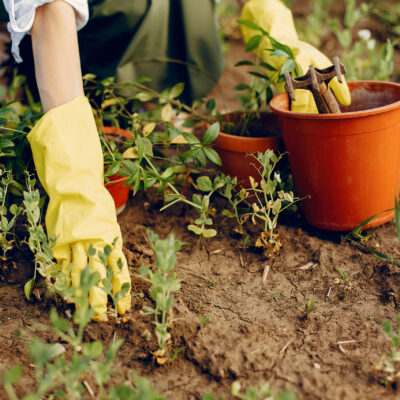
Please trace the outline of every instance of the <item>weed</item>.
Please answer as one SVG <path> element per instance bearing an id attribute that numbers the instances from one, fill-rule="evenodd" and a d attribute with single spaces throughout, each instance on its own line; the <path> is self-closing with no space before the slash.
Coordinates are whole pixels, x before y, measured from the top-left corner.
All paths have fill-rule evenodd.
<path id="1" fill-rule="evenodd" d="M 352 289 L 352 286 L 349 280 L 349 274 L 342 268 L 338 268 L 337 270 L 340 275 L 340 278 L 336 278 L 335 280 L 335 284 L 337 284 L 341 289 L 341 293 L 339 294 L 339 298 L 344 301 L 346 297 L 348 292 Z"/>
<path id="2" fill-rule="evenodd" d="M 390 256 L 381 252 L 362 243 L 364 241 L 368 239 L 368 237 L 362 235 L 361 233 L 364 228 L 375 218 L 380 215 L 384 213 L 389 212 L 394 210 L 395 215 L 395 219 L 396 231 L 399 244 L 400 242 L 400 211 L 399 202 L 396 196 L 394 199 L 394 208 L 386 210 L 371 216 L 367 218 L 363 221 L 352 231 L 342 238 L 342 243 L 349 242 L 366 252 L 370 253 L 378 259 L 389 263 L 400 268 L 400 261 L 394 256 Z"/>
<path id="3" fill-rule="evenodd" d="M 210 317 L 206 316 L 204 316 L 201 314 L 199 314 L 199 318 L 200 326 L 203 328 L 209 321 L 210 323 Z"/>
<path id="4" fill-rule="evenodd" d="M 22 210 L 16 203 L 9 205 L 8 198 L 8 194 L 10 187 L 14 182 L 12 172 L 7 170 L 0 170 L 1 183 L 0 192 L 0 244 L 2 251 L 2 255 L 1 259 L 4 263 L 7 259 L 7 252 L 13 248 L 16 237 L 14 230 L 15 228 L 16 221 Z"/>
<path id="5" fill-rule="evenodd" d="M 98 273 L 90 273 L 88 267 L 82 270 L 79 289 L 68 288 L 69 293 L 76 299 L 78 306 L 73 316 L 73 322 L 76 328 L 67 321 L 59 316 L 53 308 L 50 314 L 51 329 L 65 345 L 58 342 L 49 344 L 34 337 L 29 346 L 29 351 L 35 367 L 34 372 L 36 387 L 34 391 L 25 395 L 24 399 L 34 399 L 51 398 L 57 400 L 65 399 L 78 400 L 84 398 L 84 391 L 88 391 L 91 397 L 114 400 L 137 400 L 145 398 L 151 400 L 163 400 L 163 397 L 152 390 L 148 381 L 138 377 L 133 374 L 126 377 L 122 376 L 118 379 L 124 381 L 117 386 L 110 384 L 111 375 L 115 375 L 114 362 L 118 351 L 123 343 L 123 339 L 118 339 L 112 342 L 107 349 L 103 349 L 103 344 L 98 341 L 87 343 L 83 342 L 83 331 L 90 321 L 93 313 L 88 300 L 91 288 L 98 285 L 100 278 Z M 22 370 L 20 366 L 15 366 L 2 375 L 1 381 L 8 396 L 12 400 L 18 400 L 14 387 L 20 377 Z M 71 355 L 67 356 L 66 346 L 70 346 L 72 351 Z M 41 329 L 50 330 L 49 326 Z"/>
<path id="6" fill-rule="evenodd" d="M 308 300 L 306 304 L 305 305 L 304 309 L 305 315 L 307 315 L 312 312 L 315 308 L 315 302 L 311 300 Z"/>
<path id="7" fill-rule="evenodd" d="M 353 40 L 353 32 L 356 24 L 365 18 L 370 12 L 370 7 L 366 2 L 362 3 L 358 6 L 355 0 L 345 0 L 346 8 L 343 25 L 336 19 L 331 20 L 330 26 L 343 50 L 342 57 L 342 61 L 347 69 L 347 75 L 349 80 L 371 79 L 378 80 L 387 81 L 393 72 L 394 64 L 394 43 L 389 39 L 378 50 L 376 42 L 371 36 L 371 32 L 366 29 L 360 30 L 357 34 L 357 40 Z"/>
<path id="8" fill-rule="evenodd" d="M 390 342 L 391 346 L 391 350 L 390 354 L 384 354 L 381 358 L 380 362 L 375 368 L 385 373 L 385 378 L 383 382 L 386 386 L 388 382 L 393 382 L 397 380 L 400 376 L 400 314 L 396 314 L 396 321 L 397 323 L 394 327 L 388 319 L 383 320 L 382 325 L 383 329 L 383 333 L 386 339 Z"/>
<path id="9" fill-rule="evenodd" d="M 318 48 L 320 47 L 324 38 L 329 32 L 329 25 L 325 22 L 329 19 L 332 3 L 333 5 L 333 0 L 314 0 L 313 3 L 311 13 L 307 15 L 305 21 L 300 21 L 296 23 L 298 30 L 300 38 Z"/>
<path id="10" fill-rule="evenodd" d="M 29 236 L 27 241 L 25 241 L 28 245 L 34 256 L 35 266 L 33 277 L 25 284 L 24 289 L 25 296 L 29 300 L 36 280 L 37 272 L 46 279 L 46 283 L 50 285 L 50 279 L 54 277 L 57 273 L 56 267 L 52 260 L 53 258 L 50 241 L 49 241 L 41 223 L 41 209 L 40 205 L 41 199 L 40 194 L 38 189 L 35 189 L 36 180 L 34 179 L 28 174 L 26 178 L 26 183 L 27 191 L 23 191 L 23 213 L 26 217 L 27 221 L 27 229 Z"/>
<path id="11" fill-rule="evenodd" d="M 267 382 L 260 386 L 252 386 L 248 388 L 243 392 L 241 390 L 241 385 L 239 381 L 235 381 L 232 385 L 231 389 L 231 393 L 233 397 L 241 400 L 296 400 L 297 396 L 292 392 L 287 390 L 274 394 L 269 383 Z"/>
<path id="12" fill-rule="evenodd" d="M 256 247 L 262 247 L 266 248 L 269 254 L 278 251 L 281 246 L 279 236 L 274 232 L 277 226 L 279 215 L 284 211 L 301 199 L 295 198 L 292 191 L 285 191 L 279 172 L 275 171 L 277 163 L 282 159 L 283 155 L 276 156 L 273 151 L 268 150 L 264 153 L 260 153 L 256 156 L 253 155 L 257 162 L 255 166 L 258 170 L 261 178 L 259 184 L 250 176 L 251 190 L 248 194 L 248 197 L 256 199 L 250 203 L 251 208 L 250 211 L 244 213 L 241 217 L 245 222 L 249 218 L 255 226 L 259 220 L 262 225 L 262 230 L 255 244 Z"/>
<path id="13" fill-rule="evenodd" d="M 163 240 L 158 237 L 159 236 L 149 230 L 148 234 L 151 246 L 156 256 L 156 272 L 153 273 L 146 265 L 142 264 L 139 271 L 140 277 L 147 282 L 151 284 L 151 297 L 155 303 L 154 308 L 149 306 L 144 306 L 144 312 L 154 317 L 155 332 L 157 339 L 159 348 L 154 354 L 157 363 L 161 365 L 171 360 L 170 348 L 171 342 L 171 335 L 169 331 L 172 326 L 174 320 L 172 310 L 174 299 L 173 293 L 179 290 L 181 286 L 181 281 L 173 270 L 176 259 L 176 254 L 182 246 L 180 242 L 175 240 L 173 234 Z"/>

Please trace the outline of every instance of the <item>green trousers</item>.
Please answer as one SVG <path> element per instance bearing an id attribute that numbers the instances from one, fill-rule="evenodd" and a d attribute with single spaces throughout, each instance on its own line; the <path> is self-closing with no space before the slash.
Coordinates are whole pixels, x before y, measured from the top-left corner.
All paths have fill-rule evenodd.
<path id="1" fill-rule="evenodd" d="M 88 24 L 78 33 L 83 73 L 94 73 L 100 78 L 114 76 L 120 81 L 131 81 L 144 76 L 151 78 L 150 86 L 159 91 L 180 82 L 185 82 L 184 100 L 188 102 L 205 96 L 216 83 L 223 69 L 223 58 L 218 31 L 218 26 L 214 10 L 214 0 L 89 0 L 90 16 Z M 22 72 L 32 78 L 34 77 L 30 38 L 28 34 L 21 43 Z"/>

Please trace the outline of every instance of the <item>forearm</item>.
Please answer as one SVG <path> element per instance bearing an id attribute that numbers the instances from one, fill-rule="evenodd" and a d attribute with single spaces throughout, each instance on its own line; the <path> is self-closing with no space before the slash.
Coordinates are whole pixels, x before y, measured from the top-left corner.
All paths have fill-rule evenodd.
<path id="1" fill-rule="evenodd" d="M 31 31 L 35 68 L 36 79 L 42 104 L 45 112 L 53 108 L 63 104 L 79 96 L 83 95 L 83 88 L 74 10 L 70 5 L 62 1 L 55 1 L 42 6 L 37 9 L 34 23 Z"/>

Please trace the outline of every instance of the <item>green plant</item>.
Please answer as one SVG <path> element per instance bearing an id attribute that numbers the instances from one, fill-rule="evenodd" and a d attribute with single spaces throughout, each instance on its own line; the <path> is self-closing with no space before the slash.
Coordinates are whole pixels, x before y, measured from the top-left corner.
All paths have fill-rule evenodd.
<path id="1" fill-rule="evenodd" d="M 329 20 L 333 0 L 313 0 L 312 7 L 311 11 L 304 20 L 300 20 L 296 21 L 297 30 L 301 39 L 309 43 L 318 48 L 319 48 L 323 41 L 325 37 L 329 32 L 329 27 L 326 21 Z"/>
<path id="2" fill-rule="evenodd" d="M 110 245 L 106 245 L 103 251 L 98 250 L 97 252 L 93 246 L 89 245 L 88 257 L 95 257 L 104 265 L 106 272 L 106 277 L 101 280 L 101 288 L 108 296 L 112 300 L 113 308 L 111 314 L 115 319 L 119 320 L 117 309 L 117 305 L 120 299 L 124 298 L 130 290 L 130 283 L 125 283 L 123 284 L 120 291 L 116 293 L 113 293 L 113 279 L 115 274 L 113 268 L 109 265 L 108 260 L 110 255 L 112 251 L 112 247 Z M 121 258 L 119 259 L 117 264 L 119 269 L 122 270 L 123 266 Z M 114 247 L 115 243 L 112 244 Z"/>
<path id="3" fill-rule="evenodd" d="M 340 275 L 340 278 L 336 278 L 335 280 L 335 284 L 339 285 L 341 289 L 341 294 L 340 292 L 339 297 L 342 301 L 346 298 L 347 294 L 352 288 L 351 282 L 349 280 L 349 274 L 342 268 L 338 268 L 337 270 Z"/>
<path id="4" fill-rule="evenodd" d="M 1 184 L 0 191 L 0 244 L 2 251 L 2 256 L 0 258 L 3 262 L 7 261 L 7 252 L 12 249 L 16 238 L 15 232 L 14 232 L 16 221 L 22 210 L 16 203 L 9 205 L 8 198 L 8 194 L 11 185 L 15 182 L 13 179 L 12 172 L 10 171 L 0 169 Z"/>
<path id="5" fill-rule="evenodd" d="M 274 393 L 268 381 L 261 386 L 252 386 L 248 388 L 243 392 L 241 392 L 241 385 L 239 381 L 235 381 L 232 385 L 231 389 L 231 393 L 233 397 L 243 400 L 296 400 L 297 396 L 292 392 L 288 390 L 283 391 L 278 393 Z"/>
<path id="6" fill-rule="evenodd" d="M 93 314 L 93 310 L 89 304 L 89 293 L 91 288 L 98 285 L 100 278 L 98 273 L 90 273 L 88 266 L 81 272 L 80 289 L 69 288 L 63 293 L 74 297 L 78 305 L 73 315 L 73 326 L 66 320 L 60 317 L 53 308 L 50 313 L 50 319 L 51 327 L 40 327 L 45 330 L 52 330 L 61 341 L 49 344 L 34 337 L 29 346 L 29 351 L 35 367 L 34 371 L 35 389 L 23 397 L 24 400 L 39 400 L 44 398 L 79 400 L 86 397 L 85 391 L 89 392 L 90 398 L 116 400 L 137 400 L 145 398 L 151 400 L 163 400 L 163 397 L 152 390 L 148 381 L 132 374 L 125 377 L 121 373 L 118 379 L 120 383 L 116 386 L 109 381 L 115 373 L 114 362 L 118 351 L 123 343 L 122 339 L 114 340 L 106 350 L 100 341 L 83 342 L 83 333 Z M 20 366 L 15 366 L 1 376 L 1 382 L 10 400 L 18 400 L 14 387 L 18 380 L 22 371 Z M 66 346 L 69 346 L 71 351 L 67 352 Z"/>
<path id="7" fill-rule="evenodd" d="M 400 268 L 400 260 L 397 259 L 395 255 L 391 256 L 388 255 L 376 250 L 376 249 L 366 245 L 361 242 L 368 240 L 369 236 L 365 236 L 361 234 L 364 228 L 375 218 L 380 215 L 384 213 L 389 212 L 394 210 L 395 216 L 395 221 L 397 237 L 399 244 L 400 242 L 400 208 L 398 200 L 395 195 L 394 202 L 394 208 L 386 210 L 371 216 L 367 218 L 363 221 L 352 231 L 342 238 L 342 243 L 348 242 L 368 253 L 370 253 L 379 260 L 387 262 Z"/>
<path id="8" fill-rule="evenodd" d="M 200 326 L 203 328 L 206 324 L 210 322 L 210 317 L 206 316 L 204 316 L 201 314 L 199 314 L 199 318 Z"/>
<path id="9" fill-rule="evenodd" d="M 34 189 L 36 181 L 28 174 L 26 178 L 26 183 L 27 191 L 23 191 L 23 214 L 25 215 L 27 222 L 28 239 L 25 241 L 28 245 L 34 257 L 35 265 L 33 277 L 25 284 L 24 289 L 25 296 L 29 300 L 36 280 L 37 272 L 46 279 L 46 283 L 50 284 L 50 278 L 53 278 L 57 272 L 57 270 L 52 260 L 53 258 L 50 241 L 49 241 L 41 223 L 41 209 L 40 205 L 41 199 L 40 194 L 38 189 Z"/>
<path id="10" fill-rule="evenodd" d="M 249 72 L 251 79 L 250 83 L 240 83 L 234 89 L 242 94 L 238 95 L 241 101 L 243 110 L 249 111 L 244 118 L 234 122 L 224 121 L 219 113 L 217 113 L 220 122 L 227 133 L 240 131 L 240 136 L 252 136 L 248 125 L 251 121 L 260 117 L 260 111 L 268 105 L 273 96 L 273 90 L 275 85 L 285 81 L 284 77 L 285 73 L 290 73 L 295 76 L 300 76 L 302 72 L 301 66 L 296 62 L 294 54 L 290 47 L 278 41 L 262 28 L 254 22 L 247 20 L 238 20 L 237 22 L 241 25 L 257 31 L 248 41 L 246 47 L 246 52 L 256 51 L 257 57 L 255 62 L 248 60 L 239 61 L 235 66 L 238 67 L 243 66 L 252 67 L 255 69 Z M 261 60 L 261 55 L 268 51 L 270 56 L 279 58 L 283 61 L 278 68 L 267 62 Z M 271 48 L 265 49 L 266 41 L 270 44 Z"/>
<path id="11" fill-rule="evenodd" d="M 306 315 L 307 315 L 315 309 L 315 302 L 311 300 L 308 300 L 306 304 L 305 303 L 304 311 Z"/>
<path id="12" fill-rule="evenodd" d="M 342 61 L 347 69 L 347 76 L 349 80 L 359 80 L 364 79 L 381 80 L 385 81 L 389 79 L 393 71 L 394 65 L 394 43 L 389 39 L 379 50 L 375 40 L 371 38 L 371 32 L 367 29 L 360 30 L 357 34 L 357 39 L 353 41 L 353 32 L 357 23 L 364 19 L 370 12 L 370 7 L 366 2 L 362 3 L 358 6 L 355 0 L 345 0 L 346 8 L 343 25 L 337 18 L 330 21 L 330 26 L 332 31 L 336 36 L 343 50 L 342 55 Z"/>
<path id="13" fill-rule="evenodd" d="M 251 209 L 243 214 L 241 218 L 245 221 L 250 218 L 255 226 L 259 220 L 263 228 L 256 242 L 256 247 L 265 247 L 269 253 L 277 251 L 281 246 L 279 238 L 275 231 L 278 221 L 279 216 L 282 212 L 295 204 L 300 198 L 295 198 L 292 191 L 286 191 L 281 179 L 280 173 L 276 169 L 277 164 L 285 154 L 277 155 L 272 150 L 268 150 L 264 153 L 258 153 L 257 156 L 252 155 L 255 159 L 257 163 L 255 165 L 259 172 L 261 182 L 257 182 L 250 176 L 251 188 L 247 195 L 251 200 Z"/>
<path id="14" fill-rule="evenodd" d="M 383 320 L 382 325 L 383 329 L 383 333 L 385 337 L 389 342 L 391 346 L 391 352 L 388 354 L 383 354 L 378 365 L 377 364 L 376 369 L 385 373 L 385 378 L 383 382 L 386 386 L 388 382 L 392 382 L 397 380 L 400 376 L 400 314 L 396 314 L 396 325 L 392 326 L 391 322 L 387 319 Z"/>
<path id="15" fill-rule="evenodd" d="M 176 241 L 173 234 L 163 240 L 158 237 L 154 232 L 148 231 L 148 237 L 156 258 L 156 272 L 152 272 L 150 268 L 142 264 L 139 271 L 140 277 L 151 284 L 150 290 L 152 299 L 155 303 L 154 307 L 146 306 L 143 308 L 146 313 L 154 317 L 155 332 L 159 348 L 154 354 L 157 363 L 161 365 L 171 360 L 171 353 L 170 349 L 171 343 L 171 335 L 169 331 L 172 326 L 174 320 L 172 310 L 174 299 L 173 293 L 178 291 L 181 286 L 181 281 L 173 270 L 176 259 L 176 254 L 183 244 L 178 241 Z"/>

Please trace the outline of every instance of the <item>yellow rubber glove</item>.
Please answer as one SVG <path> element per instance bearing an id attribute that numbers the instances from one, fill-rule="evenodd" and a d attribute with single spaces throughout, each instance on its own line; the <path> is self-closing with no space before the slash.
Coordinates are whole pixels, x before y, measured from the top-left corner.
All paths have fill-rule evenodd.
<path id="1" fill-rule="evenodd" d="M 103 157 L 100 143 L 90 104 L 83 95 L 65 104 L 52 109 L 43 116 L 28 135 L 38 176 L 50 199 L 46 216 L 46 224 L 48 236 L 56 239 L 53 249 L 53 253 L 59 267 L 65 274 L 69 269 L 72 287 L 79 287 L 81 271 L 89 264 L 91 272 L 97 271 L 102 279 L 106 277 L 105 267 L 96 256 L 88 257 L 88 251 L 90 244 L 97 250 L 104 251 L 104 247 L 111 244 L 117 239 L 108 261 L 114 272 L 112 284 L 114 293 L 119 292 L 124 283 L 131 284 L 127 263 L 122 251 L 122 240 L 120 228 L 117 222 L 114 202 L 111 196 L 105 188 L 103 178 Z M 89 301 L 94 310 L 94 321 L 107 321 L 107 294 L 99 287 L 94 287 L 89 294 Z M 120 315 L 131 309 L 131 298 L 129 294 L 120 300 L 117 307 Z M 123 268 L 118 267 L 119 258 L 122 262 Z"/>
<path id="2" fill-rule="evenodd" d="M 241 19 L 252 21 L 262 28 L 278 41 L 290 47 L 293 51 L 296 60 L 301 66 L 305 74 L 311 64 L 317 68 L 325 68 L 331 66 L 332 62 L 323 54 L 318 50 L 309 44 L 298 39 L 291 11 L 279 0 L 250 0 L 245 5 L 242 11 Z M 296 101 L 292 103 L 291 110 L 296 112 L 309 113 L 318 113 L 318 111 L 312 94 L 309 90 L 297 89 L 295 92 Z M 270 42 L 266 37 L 257 50 L 259 57 L 274 67 L 279 71 L 282 65 L 286 59 L 283 57 L 271 56 L 271 51 L 264 51 L 271 48 Z M 343 105 L 348 106 L 351 102 L 351 96 L 345 79 L 342 84 L 338 82 L 337 78 L 333 78 L 329 85 L 339 102 Z M 246 44 L 250 38 L 259 32 L 242 25 L 241 30 Z M 276 71 L 267 71 L 272 82 L 276 83 L 279 75 Z M 279 91 L 284 91 L 284 84 L 278 84 Z"/>

